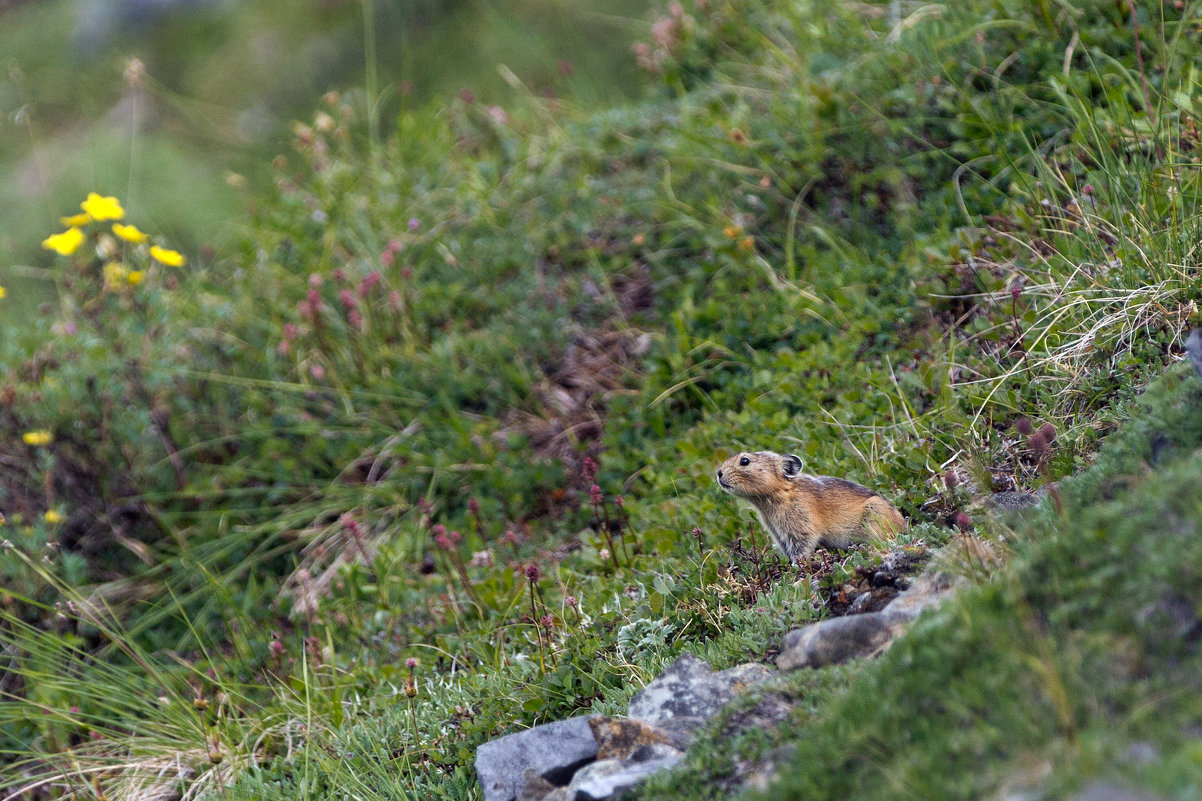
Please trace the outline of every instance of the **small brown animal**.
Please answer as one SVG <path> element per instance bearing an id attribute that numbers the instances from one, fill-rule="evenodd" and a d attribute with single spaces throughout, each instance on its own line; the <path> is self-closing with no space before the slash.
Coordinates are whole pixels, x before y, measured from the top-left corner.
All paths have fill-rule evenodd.
<path id="1" fill-rule="evenodd" d="M 882 538 L 906 529 L 906 521 L 892 504 L 879 494 L 856 483 L 838 478 L 803 474 L 801 458 L 791 454 L 784 455 L 769 451 L 737 453 L 724 461 L 717 472 L 718 483 L 726 492 L 751 502 L 778 546 L 793 563 L 811 554 L 819 546 L 841 549 L 857 542 Z"/>

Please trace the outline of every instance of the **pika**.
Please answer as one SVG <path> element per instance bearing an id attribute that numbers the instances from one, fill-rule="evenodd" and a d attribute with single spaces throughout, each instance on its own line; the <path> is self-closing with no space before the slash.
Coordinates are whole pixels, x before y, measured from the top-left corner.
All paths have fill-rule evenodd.
<path id="1" fill-rule="evenodd" d="M 856 542 L 879 539 L 904 530 L 907 523 L 894 505 L 877 493 L 856 483 L 838 478 L 803 474 L 801 458 L 791 454 L 784 455 L 769 451 L 738 453 L 725 460 L 717 471 L 717 481 L 724 491 L 751 502 L 779 548 L 791 562 L 796 562 L 812 553 L 819 546 L 843 549 Z"/>

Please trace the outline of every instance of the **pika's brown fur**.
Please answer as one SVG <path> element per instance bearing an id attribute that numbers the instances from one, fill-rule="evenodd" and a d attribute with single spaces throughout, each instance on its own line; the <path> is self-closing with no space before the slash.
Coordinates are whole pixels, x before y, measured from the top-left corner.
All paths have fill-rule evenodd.
<path id="1" fill-rule="evenodd" d="M 726 492 L 751 502 L 778 546 L 791 561 L 795 562 L 811 554 L 819 545 L 829 548 L 845 548 L 856 542 L 885 538 L 906 528 L 905 520 L 893 504 L 877 493 L 856 483 L 838 478 L 802 474 L 800 457 L 790 454 L 784 455 L 769 451 L 737 453 L 724 461 L 717 472 L 718 483 Z"/>

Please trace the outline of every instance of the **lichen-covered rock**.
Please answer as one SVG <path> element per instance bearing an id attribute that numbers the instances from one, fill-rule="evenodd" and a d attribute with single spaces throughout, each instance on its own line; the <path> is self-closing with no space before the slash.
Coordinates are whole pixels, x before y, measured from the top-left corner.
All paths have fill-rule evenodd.
<path id="1" fill-rule="evenodd" d="M 690 654 L 680 656 L 661 676 L 650 683 L 632 699 L 628 709 L 629 717 L 656 725 L 670 734 L 678 747 L 685 747 L 697 729 L 732 699 L 734 694 L 728 682 L 718 677 L 705 662 Z"/>
<path id="2" fill-rule="evenodd" d="M 655 744 L 643 746 L 635 751 L 628 759 L 610 759 L 597 761 L 579 770 L 568 786 L 568 798 L 574 801 L 600 801 L 604 799 L 620 799 L 624 791 L 629 789 L 653 774 L 673 767 L 683 759 L 683 752 L 668 745 Z"/>
<path id="3" fill-rule="evenodd" d="M 522 794 L 526 786 L 526 770 L 532 770 L 533 774 L 556 786 L 567 783 L 577 769 L 597 758 L 597 744 L 585 715 L 543 725 L 498 738 L 478 747 L 476 757 L 476 770 L 486 801 L 512 801 Z"/>
<path id="4" fill-rule="evenodd" d="M 668 733 L 658 727 L 640 720 L 624 720 L 601 716 L 589 717 L 588 722 L 598 746 L 597 760 L 618 759 L 627 759 L 637 750 L 644 746 L 657 744 L 672 745 L 674 740 Z"/>
<path id="5" fill-rule="evenodd" d="M 886 620 L 882 612 L 827 619 L 790 632 L 785 636 L 777 663 L 779 670 L 794 670 L 807 667 L 815 668 L 844 662 L 854 658 L 875 654 L 884 648 L 894 636 L 894 629 Z"/>

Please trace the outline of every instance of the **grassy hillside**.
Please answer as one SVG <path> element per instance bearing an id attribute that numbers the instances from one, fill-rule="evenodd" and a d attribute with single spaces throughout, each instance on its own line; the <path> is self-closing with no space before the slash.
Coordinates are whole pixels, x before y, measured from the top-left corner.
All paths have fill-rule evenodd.
<path id="1" fill-rule="evenodd" d="M 1060 511 L 1011 533 L 984 519 L 973 499 L 994 490 L 1035 489 L 1092 465 L 1101 439 L 1131 416 L 1131 399 L 1171 362 L 1199 301 L 1195 7 L 1062 6 L 974 0 L 956 6 L 696 3 L 669 6 L 634 51 L 656 87 L 640 104 L 578 113 L 521 87 L 496 106 L 465 98 L 401 115 L 385 144 L 374 145 L 356 97 L 333 95 L 303 124 L 241 247 L 170 266 L 159 231 L 142 220 L 149 242 L 114 237 L 109 219 L 83 223 L 85 242 L 57 262 L 61 307 L 40 320 L 0 373 L 0 504 L 4 517 L 2 788 L 128 797 L 153 787 L 236 797 L 472 798 L 474 747 L 501 732 L 587 710 L 613 712 L 677 653 L 694 651 L 719 668 L 766 656 L 789 627 L 823 615 L 826 594 L 883 551 L 869 548 L 812 563 L 817 590 L 771 552 L 748 512 L 717 492 L 710 475 L 721 458 L 740 448 L 792 450 L 815 472 L 845 476 L 889 494 L 913 521 L 901 543 L 942 544 L 956 527 L 1004 540 L 1017 565 L 957 606 L 954 638 L 926 626 L 867 670 L 799 678 L 818 701 L 814 720 L 796 720 L 806 758 L 785 782 L 819 797 L 918 792 L 951 798 L 997 790 L 1026 752 L 1053 743 L 1100 760 L 1131 737 L 1151 737 L 1165 759 L 1192 759 L 1176 746 L 1184 717 L 1117 728 L 1108 716 L 1191 685 L 1112 670 L 1088 697 L 1075 693 L 1113 643 L 1152 648 L 1119 623 L 1145 596 L 1107 606 L 1120 552 L 1143 531 L 1128 506 L 1095 504 L 1097 478 L 1066 485 Z M 1186 520 L 1133 583 L 1184 588 L 1196 569 L 1186 484 L 1198 440 L 1183 435 L 1181 451 L 1129 495 Z M 1043 693 L 1057 718 L 980 720 L 978 706 L 1016 683 Z M 729 759 L 707 750 L 693 768 L 720 774 Z M 663 781 L 681 797 L 707 793 L 706 784 Z M 1138 459 L 1093 473 L 1121 483 Z M 1060 793 L 1093 762 L 1061 759 L 1069 768 Z M 955 667 L 996 652 L 997 671 Z M 1162 658 L 1197 659 L 1187 643 Z M 920 705 L 935 690 L 949 706 Z"/>

